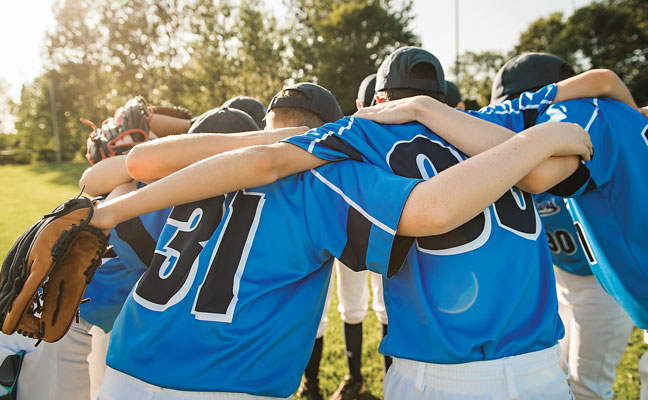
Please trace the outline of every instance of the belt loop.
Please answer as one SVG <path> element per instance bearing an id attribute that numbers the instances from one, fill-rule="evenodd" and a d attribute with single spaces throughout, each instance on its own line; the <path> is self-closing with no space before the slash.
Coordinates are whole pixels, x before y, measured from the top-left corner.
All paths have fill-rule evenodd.
<path id="1" fill-rule="evenodd" d="M 558 350 L 558 352 L 560 359 L 565 364 L 567 371 L 567 373 L 565 379 L 568 380 L 569 380 L 571 376 L 571 372 L 569 364 L 561 349 L 560 345 L 557 344 L 556 346 Z"/>
<path id="2" fill-rule="evenodd" d="M 425 373 L 426 364 L 423 362 L 417 362 L 417 369 L 415 383 L 415 389 L 420 392 L 423 392 L 425 389 L 425 385 L 423 381 Z"/>
<path id="3" fill-rule="evenodd" d="M 511 400 L 518 400 L 519 396 L 515 382 L 515 377 L 511 363 L 509 357 L 503 359 L 504 369 L 507 389 L 508 399 Z"/>

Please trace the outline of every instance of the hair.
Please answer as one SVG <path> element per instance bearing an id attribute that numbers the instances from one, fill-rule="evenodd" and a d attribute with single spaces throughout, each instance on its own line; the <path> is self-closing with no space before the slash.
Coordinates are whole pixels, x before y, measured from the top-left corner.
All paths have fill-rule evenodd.
<path id="1" fill-rule="evenodd" d="M 571 65 L 565 62 L 561 65 L 561 69 L 560 73 L 559 78 L 556 82 L 551 82 L 554 83 L 567 79 L 576 75 L 576 73 Z M 513 93 L 508 95 L 505 100 L 511 100 L 516 99 L 521 96 L 522 93 L 527 92 L 536 92 L 546 85 L 541 85 L 534 87 L 525 89 L 519 92 Z"/>
<path id="2" fill-rule="evenodd" d="M 315 128 L 324 124 L 323 120 L 313 112 L 303 108 L 297 107 L 274 107 L 265 116 L 266 124 L 276 128 L 278 124 L 283 127 L 306 126 L 310 128 Z M 299 90 L 288 89 L 286 90 L 282 90 L 278 95 L 279 98 L 292 97 L 306 99 L 306 96 Z"/>
<path id="3" fill-rule="evenodd" d="M 389 101 L 421 95 L 429 96 L 438 100 L 444 103 L 445 98 L 444 94 L 430 90 L 407 88 L 394 88 L 390 89 L 384 89 L 376 92 L 377 97 L 384 101 Z M 436 67 L 434 65 L 426 62 L 421 62 L 413 66 L 408 76 L 413 79 L 436 81 L 438 84 Z"/>

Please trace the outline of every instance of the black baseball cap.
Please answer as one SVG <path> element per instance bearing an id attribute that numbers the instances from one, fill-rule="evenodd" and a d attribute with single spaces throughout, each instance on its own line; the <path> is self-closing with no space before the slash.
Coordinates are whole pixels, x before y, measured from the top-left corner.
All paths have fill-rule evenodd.
<path id="1" fill-rule="evenodd" d="M 409 46 L 399 48 L 392 53 L 383 61 L 378 70 L 376 78 L 376 85 L 375 90 L 379 91 L 387 89 L 406 88 L 431 91 L 444 96 L 446 89 L 446 83 L 443 69 L 438 59 L 431 53 L 421 48 Z M 411 78 L 410 75 L 413 67 L 420 63 L 426 63 L 432 65 L 434 71 L 434 75 L 426 78 Z"/>
<path id="2" fill-rule="evenodd" d="M 509 60 L 501 67 L 493 81 L 490 104 L 496 104 L 507 100 L 525 91 L 536 90 L 548 84 L 554 83 L 575 75 L 575 73 L 571 65 L 561 58 L 552 54 L 544 53 L 529 52 L 517 56 Z"/>
<path id="3" fill-rule="evenodd" d="M 301 82 L 285 87 L 277 94 L 272 99 L 268 107 L 268 112 L 277 107 L 295 107 L 305 109 L 314 113 L 326 123 L 336 121 L 344 117 L 344 115 L 337 101 L 331 92 L 321 86 L 313 83 Z M 295 90 L 301 92 L 307 98 L 289 97 L 278 97 L 285 90 Z"/>
<path id="4" fill-rule="evenodd" d="M 258 100 L 252 97 L 246 96 L 237 96 L 230 99 L 223 103 L 221 107 L 225 107 L 237 109 L 245 112 L 252 117 L 260 128 L 265 128 L 265 123 L 264 118 L 266 113 L 266 109 L 264 105 Z"/>
<path id="5" fill-rule="evenodd" d="M 445 103 L 451 107 L 456 107 L 458 103 L 462 101 L 462 99 L 458 87 L 452 82 L 446 80 L 446 86 Z"/>
<path id="6" fill-rule="evenodd" d="M 230 133 L 250 131 L 261 130 L 252 117 L 243 111 L 233 108 L 223 107 L 219 107 L 206 112 L 195 119 L 189 129 L 187 133 Z"/>
<path id="7" fill-rule="evenodd" d="M 373 73 L 364 78 L 359 87 L 357 96 L 357 100 L 361 102 L 363 107 L 368 107 L 371 105 L 375 95 L 376 73 Z"/>

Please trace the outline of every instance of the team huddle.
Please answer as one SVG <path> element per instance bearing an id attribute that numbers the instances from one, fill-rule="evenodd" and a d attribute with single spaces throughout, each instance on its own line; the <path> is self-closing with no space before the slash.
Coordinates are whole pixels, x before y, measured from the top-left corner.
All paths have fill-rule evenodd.
<path id="1" fill-rule="evenodd" d="M 130 100 L 90 136 L 87 157 L 92 163 L 79 182 L 89 196 L 106 196 L 94 204 L 89 225 L 108 234 L 109 247 L 84 294 L 92 300 L 80 305 L 80 317 L 60 341 L 40 344 L 18 334 L 0 336 L 0 383 L 12 399 L 256 399 L 301 397 L 321 400 L 318 372 L 333 271 L 336 270 L 349 374 L 332 399 L 351 399 L 366 390 L 361 373 L 362 321 L 367 311 L 369 276 L 383 336 L 379 350 L 385 358 L 384 399 L 611 399 L 615 372 L 634 326 L 648 330 L 648 219 L 642 196 L 648 162 L 648 110 L 638 108 L 627 88 L 611 70 L 593 70 L 577 75 L 566 61 L 545 53 L 525 53 L 507 62 L 495 77 L 490 105 L 478 111 L 464 111 L 455 85 L 446 81 L 440 62 L 424 48 L 402 47 L 385 58 L 378 71 L 359 84 L 356 114 L 345 117 L 333 94 L 317 84 L 304 82 L 281 88 L 266 108 L 253 98 L 240 96 L 198 117 L 157 110 L 139 96 Z M 648 354 L 639 361 L 643 400 L 648 400 Z"/>

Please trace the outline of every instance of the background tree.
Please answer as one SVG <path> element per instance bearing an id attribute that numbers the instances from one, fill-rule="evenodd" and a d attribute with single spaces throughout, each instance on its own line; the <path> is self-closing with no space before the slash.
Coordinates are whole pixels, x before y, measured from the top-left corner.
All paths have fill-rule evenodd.
<path id="1" fill-rule="evenodd" d="M 400 4 L 387 0 L 288 0 L 288 5 L 295 15 L 294 32 L 290 42 L 293 53 L 291 63 L 296 70 L 292 77 L 296 80 L 313 80 L 332 91 L 338 100 L 345 114 L 349 114 L 355 112 L 355 100 L 358 87 L 363 78 L 376 71 L 384 57 L 399 47 L 407 45 L 420 45 L 419 40 L 408 26 L 413 17 L 411 13 L 412 1 L 406 1 Z"/>
<path id="2" fill-rule="evenodd" d="M 631 91 L 639 104 L 646 104 L 648 100 L 648 2 L 644 0 L 608 0 L 601 2 L 597 2 L 578 9 L 565 22 L 559 12 L 533 22 L 526 31 L 521 34 L 518 45 L 514 49 L 516 54 L 525 51 L 542 51 L 558 55 L 568 61 L 579 71 L 595 68 L 608 68 L 619 74 Z"/>
<path id="3" fill-rule="evenodd" d="M 460 57 L 460 82 L 457 83 L 467 108 L 468 109 L 478 109 L 489 104 L 492 82 L 497 72 L 509 57 L 504 53 L 493 51 L 486 51 L 481 53 L 471 52 L 465 52 Z"/>

